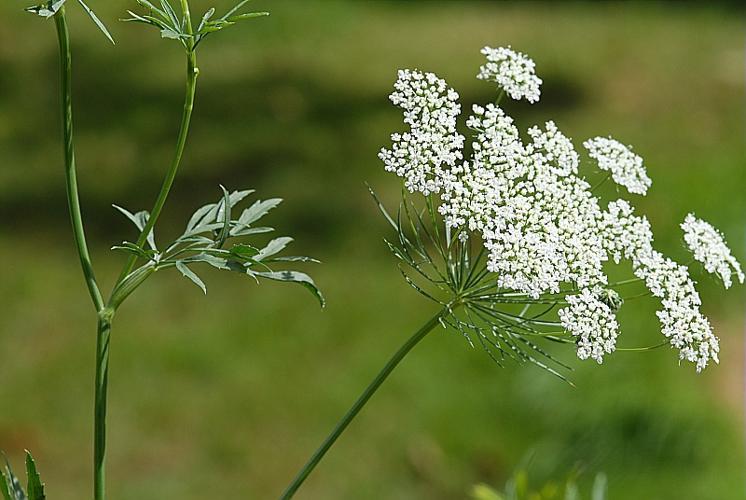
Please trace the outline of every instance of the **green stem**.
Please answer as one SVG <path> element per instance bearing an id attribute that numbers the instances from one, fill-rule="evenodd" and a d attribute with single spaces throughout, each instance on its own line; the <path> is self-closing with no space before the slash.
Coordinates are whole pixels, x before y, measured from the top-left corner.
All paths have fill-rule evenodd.
<path id="1" fill-rule="evenodd" d="M 145 243 L 147 237 L 153 229 L 159 217 L 168 197 L 181 162 L 190 126 L 196 92 L 196 84 L 199 73 L 193 39 L 190 37 L 187 42 L 187 57 L 186 92 L 181 123 L 180 125 L 174 157 L 165 177 L 147 222 L 136 243 L 141 249 Z M 117 287 L 132 270 L 137 260 L 137 256 L 131 254 L 117 280 Z M 186 0 L 181 0 L 183 10 L 186 20 L 186 32 L 191 35 L 193 31 L 188 4 Z"/>
<path id="2" fill-rule="evenodd" d="M 447 313 L 448 309 L 444 308 L 426 323 L 403 344 L 389 360 L 348 411 L 341 419 L 282 494 L 281 500 L 287 500 L 293 497 L 301 485 L 348 426 L 394 369 L 411 350 L 416 345 L 434 328 L 440 323 L 442 317 Z"/>
<path id="3" fill-rule="evenodd" d="M 96 361 L 94 419 L 94 500 L 105 500 L 105 463 L 107 396 L 108 388 L 108 367 L 111 326 L 114 312 L 110 309 L 105 309 L 99 314 L 97 333 Z"/>
<path id="4" fill-rule="evenodd" d="M 54 15 L 59 44 L 61 67 L 61 87 L 64 149 L 66 192 L 74 239 L 90 297 L 97 311 L 101 311 L 104 307 L 102 297 L 94 273 L 86 241 L 79 198 L 74 149 L 73 132 L 71 74 L 71 56 L 69 35 L 64 6 Z"/>

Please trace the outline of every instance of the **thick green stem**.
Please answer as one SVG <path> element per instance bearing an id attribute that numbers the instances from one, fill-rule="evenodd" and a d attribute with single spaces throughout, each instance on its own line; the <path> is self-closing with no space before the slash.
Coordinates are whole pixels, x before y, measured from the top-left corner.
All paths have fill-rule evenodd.
<path id="1" fill-rule="evenodd" d="M 448 312 L 447 308 L 441 311 L 428 321 L 403 344 L 389 360 L 348 411 L 341 419 L 324 441 L 307 462 L 281 496 L 281 500 L 287 500 L 293 497 L 301 485 L 348 426 L 394 369 L 411 350 L 416 345 L 434 328 L 439 324 L 442 317 Z"/>
<path id="2" fill-rule="evenodd" d="M 108 380 L 108 368 L 111 325 L 114 313 L 112 309 L 105 309 L 99 313 L 98 320 L 96 356 L 96 366 L 94 404 L 94 500 L 105 500 L 105 461 L 106 439 L 106 423 Z"/>
<path id="3" fill-rule="evenodd" d="M 194 42 L 191 37 L 187 42 L 187 69 L 186 92 L 182 117 L 177 140 L 176 149 L 171 165 L 164 179 L 159 193 L 152 209 L 148 220 L 136 243 L 140 248 L 146 243 L 147 237 L 154 227 L 165 204 L 177 173 L 183 154 L 191 121 L 196 91 L 196 85 L 199 72 L 197 65 L 196 54 L 194 50 Z M 117 286 L 131 272 L 137 260 L 136 255 L 130 255 L 117 281 Z M 182 7 L 186 20 L 186 32 L 192 34 L 192 27 L 188 5 L 186 0 L 182 0 Z"/>
<path id="4" fill-rule="evenodd" d="M 72 100 L 71 79 L 71 56 L 69 34 L 65 16 L 64 5 L 55 15 L 55 21 L 58 37 L 61 67 L 61 87 L 64 151 L 66 191 L 75 244 L 89 293 L 97 312 L 103 309 L 103 300 L 96 281 L 86 241 L 79 198 L 76 171 L 73 136 Z"/>

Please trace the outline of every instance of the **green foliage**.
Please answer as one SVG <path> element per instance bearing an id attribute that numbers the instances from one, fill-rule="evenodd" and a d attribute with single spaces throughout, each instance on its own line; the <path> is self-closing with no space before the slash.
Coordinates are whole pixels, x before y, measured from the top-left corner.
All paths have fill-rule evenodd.
<path id="1" fill-rule="evenodd" d="M 25 460 L 27 476 L 27 486 L 25 492 L 7 460 L 5 470 L 0 470 L 0 490 L 3 500 L 45 500 L 44 486 L 37 471 L 34 459 L 31 454 L 27 450 Z"/>
<path id="2" fill-rule="evenodd" d="M 206 264 L 216 269 L 237 272 L 257 280 L 261 278 L 277 281 L 296 283 L 309 290 L 324 307 L 324 297 L 311 277 L 303 272 L 273 269 L 276 264 L 289 262 L 318 263 L 311 257 L 278 255 L 294 240 L 289 237 L 276 237 L 263 246 L 256 246 L 234 240 L 275 231 L 271 227 L 254 225 L 283 201 L 278 198 L 258 200 L 237 214 L 235 207 L 255 191 L 249 190 L 228 192 L 222 185 L 223 196 L 216 202 L 205 205 L 197 209 L 190 218 L 183 233 L 174 241 L 161 250 L 157 247 L 154 232 L 147 235 L 148 248 L 142 248 L 131 242 L 126 241 L 111 248 L 125 252 L 145 260 L 145 264 L 131 273 L 122 283 L 123 299 L 131 292 L 128 287 L 142 282 L 151 273 L 161 269 L 174 267 L 206 293 L 206 283 L 189 267 L 198 264 Z M 134 214 L 119 206 L 114 207 L 122 213 L 142 232 L 149 219 L 149 215 L 145 210 Z"/>
<path id="3" fill-rule="evenodd" d="M 558 481 L 549 481 L 537 487 L 531 485 L 528 472 L 524 467 L 515 472 L 507 482 L 503 490 L 499 491 L 485 484 L 478 484 L 473 487 L 471 493 L 471 500 L 581 500 L 585 499 L 592 500 L 607 500 L 607 479 L 605 474 L 599 473 L 595 476 L 589 496 L 582 496 L 578 484 L 579 472 L 571 472 L 565 479 Z"/>
<path id="4" fill-rule="evenodd" d="M 63 7 L 67 0 L 48 0 L 47 2 L 26 8 L 26 11 L 32 13 L 36 14 L 44 18 L 49 18 L 57 14 Z M 113 45 L 115 43 L 113 38 L 105 25 L 85 2 L 84 0 L 77 0 L 86 13 L 98 28 L 107 38 Z"/>
<path id="5" fill-rule="evenodd" d="M 137 0 L 138 4 L 148 9 L 148 13 L 141 15 L 129 10 L 127 12 L 131 17 L 121 20 L 125 22 L 134 22 L 153 26 L 159 30 L 163 38 L 179 40 L 187 50 L 192 50 L 208 35 L 245 20 L 269 15 L 269 12 L 260 12 L 238 13 L 249 0 L 241 1 L 220 18 L 214 19 L 215 9 L 211 8 L 203 15 L 196 31 L 192 33 L 187 22 L 187 13 L 183 12 L 179 17 L 168 0 L 160 0 L 160 8 L 148 0 Z"/>

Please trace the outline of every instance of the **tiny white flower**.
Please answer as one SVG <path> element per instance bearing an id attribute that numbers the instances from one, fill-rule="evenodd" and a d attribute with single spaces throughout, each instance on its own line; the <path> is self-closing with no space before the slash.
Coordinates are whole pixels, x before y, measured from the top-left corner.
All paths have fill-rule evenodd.
<path id="1" fill-rule="evenodd" d="M 443 172 L 454 166 L 462 157 L 461 149 L 465 138 L 456 131 L 457 118 L 460 112 L 457 93 L 433 73 L 424 73 L 414 70 L 399 70 L 395 90 L 389 98 L 393 103 L 404 110 L 404 123 L 410 126 L 410 131 L 402 134 L 396 133 L 391 136 L 393 144 L 392 149 L 382 148 L 378 157 L 383 161 L 386 170 L 404 178 L 406 188 L 411 192 L 420 192 L 426 195 L 441 190 Z"/>
<path id="2" fill-rule="evenodd" d="M 602 300 L 602 289 L 583 289 L 579 294 L 567 296 L 569 306 L 559 310 L 558 315 L 564 328 L 577 338 L 577 354 L 580 359 L 592 358 L 601 365 L 604 354 L 610 354 L 615 350 L 616 342 L 619 332 L 619 326 L 612 308 Z"/>
<path id="3" fill-rule="evenodd" d="M 726 289 L 731 286 L 733 272 L 740 283 L 744 283 L 744 274 L 739 263 L 732 254 L 721 233 L 707 222 L 697 218 L 691 213 L 686 216 L 684 222 L 680 225 L 684 233 L 684 240 L 696 260 L 702 263 L 708 273 L 716 274 L 721 278 Z"/>
<path id="4" fill-rule="evenodd" d="M 624 187 L 631 193 L 645 195 L 652 182 L 648 176 L 644 167 L 642 158 L 633 152 L 630 148 L 611 138 L 597 137 L 586 141 L 584 145 L 592 158 L 596 160 L 600 169 L 610 171 L 614 182 Z"/>
<path id="5" fill-rule="evenodd" d="M 539 101 L 540 95 L 540 87 L 542 80 L 535 75 L 535 62 L 525 55 L 505 47 L 494 48 L 484 47 L 480 52 L 486 56 L 487 63 L 481 66 L 477 78 L 482 80 L 493 81 L 503 88 L 512 99 L 519 100 L 524 98 L 532 103 Z"/>

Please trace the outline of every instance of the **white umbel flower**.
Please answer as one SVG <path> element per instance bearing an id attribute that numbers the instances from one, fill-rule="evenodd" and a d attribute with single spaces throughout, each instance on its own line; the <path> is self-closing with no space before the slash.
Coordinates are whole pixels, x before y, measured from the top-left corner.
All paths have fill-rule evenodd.
<path id="1" fill-rule="evenodd" d="M 696 260 L 702 263 L 708 273 L 716 274 L 721 278 L 726 289 L 732 285 L 732 277 L 734 273 L 740 283 L 744 283 L 744 274 L 739 263 L 732 254 L 721 233 L 707 222 L 697 218 L 690 212 L 680 226 L 684 232 L 684 240 Z"/>
<path id="2" fill-rule="evenodd" d="M 462 157 L 461 151 L 465 138 L 456 131 L 457 118 L 460 112 L 457 93 L 433 73 L 424 73 L 414 70 L 400 70 L 395 85 L 396 91 L 389 97 L 393 103 L 404 110 L 404 123 L 410 126 L 410 131 L 402 134 L 396 133 L 391 136 L 393 144 L 392 149 L 382 148 L 378 157 L 383 161 L 386 170 L 404 178 L 406 188 L 411 192 L 420 192 L 426 195 L 441 190 L 443 172 L 454 166 Z"/>
<path id="3" fill-rule="evenodd" d="M 577 354 L 580 359 L 592 358 L 601 365 L 604 354 L 610 354 L 615 350 L 616 342 L 619 332 L 619 327 L 614 312 L 608 304 L 601 300 L 601 289 L 585 289 L 576 295 L 567 296 L 568 307 L 559 310 L 558 315 L 564 328 L 577 338 Z"/>
<path id="4" fill-rule="evenodd" d="M 611 138 L 597 137 L 586 141 L 584 145 L 592 158 L 596 160 L 600 169 L 610 171 L 614 182 L 624 187 L 631 193 L 645 195 L 652 182 L 648 176 L 644 167 L 642 158 L 633 152 L 630 148 Z"/>
<path id="5" fill-rule="evenodd" d="M 540 87 L 542 80 L 535 75 L 535 62 L 525 55 L 505 47 L 494 48 L 484 47 L 480 52 L 486 56 L 487 63 L 481 66 L 477 78 L 482 80 L 493 81 L 503 88 L 512 99 L 519 100 L 524 98 L 532 103 L 539 101 L 540 95 Z"/>
<path id="6" fill-rule="evenodd" d="M 635 267 L 639 265 L 639 257 L 649 255 L 652 250 L 653 234 L 648 220 L 643 216 L 634 216 L 633 209 L 626 200 L 619 199 L 609 203 L 607 211 L 603 213 L 602 230 L 604 247 L 616 264 L 623 258 L 631 261 Z"/>
<path id="7" fill-rule="evenodd" d="M 636 276 L 644 280 L 647 287 L 653 295 L 661 299 L 662 309 L 656 313 L 660 321 L 662 334 L 667 338 L 672 346 L 679 349 L 680 359 L 694 363 L 698 372 L 704 369 L 710 360 L 718 363 L 719 341 L 714 334 L 707 318 L 703 316 L 699 309 L 701 302 L 699 295 L 686 267 L 678 264 L 654 250 L 645 255 L 638 256 L 634 271 Z"/>

